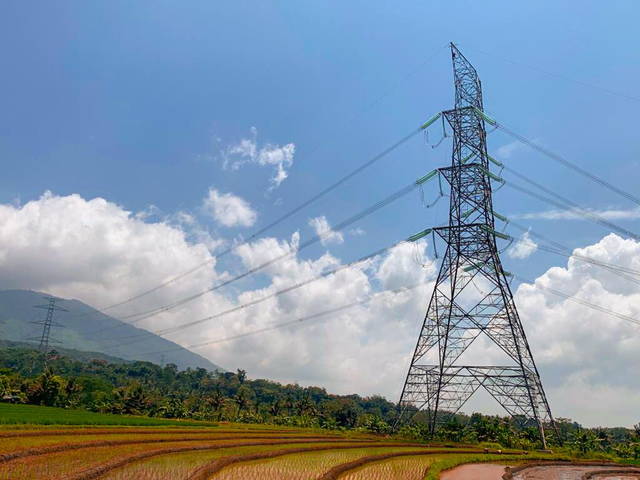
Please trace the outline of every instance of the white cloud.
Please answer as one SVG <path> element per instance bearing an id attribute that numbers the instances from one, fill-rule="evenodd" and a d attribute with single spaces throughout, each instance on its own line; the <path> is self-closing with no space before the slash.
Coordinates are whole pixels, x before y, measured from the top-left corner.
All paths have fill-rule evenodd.
<path id="1" fill-rule="evenodd" d="M 511 258 L 516 259 L 525 259 L 532 255 L 537 250 L 538 246 L 530 237 L 528 230 L 520 237 L 519 241 L 516 241 L 514 245 L 507 251 L 507 255 Z"/>
<path id="2" fill-rule="evenodd" d="M 124 315 L 164 305 L 206 290 L 229 275 L 218 271 L 206 245 L 188 241 L 190 214 L 181 212 L 182 221 L 149 223 L 111 202 L 99 198 L 86 200 L 77 195 L 59 197 L 49 193 L 22 206 L 0 205 L 0 288 L 27 288 L 84 301 L 99 308 L 132 296 L 206 261 L 210 265 L 154 293 L 116 309 L 113 314 Z M 322 386 L 335 393 L 382 394 L 397 401 L 417 335 L 434 283 L 422 288 L 353 308 L 315 321 L 202 348 L 195 351 L 230 369 L 245 368 L 251 377 Z M 638 355 L 640 348 L 640 327 L 524 284 L 517 289 L 516 302 L 554 414 L 569 417 L 588 425 L 631 425 L 637 422 L 637 405 L 640 401 Z M 383 289 L 399 287 L 435 276 L 437 264 L 422 268 L 414 259 L 415 247 L 423 257 L 427 245 L 402 245 L 385 255 L 253 307 L 167 336 L 184 345 L 216 340 L 342 306 Z M 154 330 L 171 327 L 202 318 L 300 282 L 344 263 L 326 252 L 317 259 L 302 259 L 294 254 L 261 271 L 256 283 L 241 282 L 140 322 L 140 326 Z M 636 318 L 640 318 L 640 286 L 572 256 L 566 267 L 553 267 L 535 281 L 542 285 Z M 640 271 L 640 243 L 610 235 L 595 244 L 574 253 Z M 296 249 L 299 242 L 297 231 L 286 241 L 267 237 L 236 249 L 239 272 Z M 481 336 L 474 344 L 480 363 L 502 362 L 501 351 Z M 494 401 L 479 399 L 478 409 L 497 412 Z"/>
<path id="3" fill-rule="evenodd" d="M 523 148 L 523 143 L 516 141 L 514 141 L 502 146 L 497 149 L 496 154 L 499 158 L 506 159 L 511 158 L 514 153 L 519 150 Z"/>
<path id="4" fill-rule="evenodd" d="M 171 303 L 207 289 L 226 278 L 226 274 L 217 272 L 207 246 L 190 244 L 182 227 L 161 222 L 149 224 L 114 204 L 102 199 L 86 200 L 77 195 L 60 197 L 48 194 L 21 207 L 0 206 L 0 288 L 31 288 L 67 298 L 76 298 L 98 307 L 114 303 L 152 287 L 195 265 L 208 261 L 212 264 L 156 292 L 112 311 L 116 315 L 125 315 Z M 227 368 L 245 368 L 251 377 L 322 386 L 335 393 L 383 394 L 396 400 L 406 373 L 406 365 L 415 343 L 414 322 L 424 307 L 420 305 L 421 289 L 415 289 L 297 326 L 197 349 L 198 353 Z M 169 339 L 186 346 L 219 339 L 320 312 L 365 298 L 381 289 L 428 278 L 431 272 L 412 262 L 413 249 L 403 245 L 382 258 L 366 262 L 254 307 L 168 335 Z M 315 259 L 301 259 L 295 254 L 261 271 L 257 286 L 250 282 L 237 282 L 233 287 L 202 296 L 175 309 L 141 321 L 138 325 L 153 330 L 164 329 L 208 316 L 303 281 L 342 264 L 340 259 L 326 253 Z M 235 258 L 243 263 L 236 269 L 243 271 L 295 249 L 300 236 L 295 232 L 289 241 L 265 238 L 237 248 Z M 188 212 L 180 215 L 186 226 L 190 220 Z M 145 352 L 145 344 L 141 342 L 140 353 Z"/>
<path id="5" fill-rule="evenodd" d="M 253 225 L 257 219 L 257 215 L 248 202 L 241 197 L 228 193 L 221 193 L 215 189 L 210 189 L 206 198 L 203 200 L 202 209 L 219 223 L 226 227 L 249 227 Z"/>
<path id="6" fill-rule="evenodd" d="M 366 235 L 366 231 L 359 227 L 356 228 L 352 229 L 351 229 L 349 233 L 352 235 L 357 236 L 362 236 Z"/>
<path id="7" fill-rule="evenodd" d="M 640 327 L 536 288 L 532 285 L 523 284 L 517 290 L 516 301 L 548 394 L 552 409 L 556 416 L 571 417 L 587 425 L 632 425 L 637 411 L 629 405 L 636 405 L 640 395 L 640 373 L 637 353 L 640 349 Z M 536 283 L 611 310 L 640 319 L 640 286 L 601 268 L 571 257 L 566 268 L 554 267 L 536 279 Z M 577 255 L 586 256 L 609 263 L 640 270 L 640 243 L 610 234 L 595 245 L 573 251 Z"/>
<path id="8" fill-rule="evenodd" d="M 136 219 L 145 220 L 152 217 L 156 216 L 160 216 L 162 215 L 162 211 L 156 206 L 152 204 L 150 204 L 147 208 L 135 214 Z"/>
<path id="9" fill-rule="evenodd" d="M 321 243 L 325 245 L 333 243 L 336 244 L 340 244 L 344 243 L 344 236 L 342 232 L 332 231 L 328 221 L 324 215 L 319 217 L 311 218 L 308 223 L 314 229 L 317 235 L 321 235 L 326 233 L 326 235 L 321 238 Z"/>
<path id="10" fill-rule="evenodd" d="M 86 200 L 78 195 L 58 196 L 46 192 L 43 196 L 20 207 L 0 204 L 0 289 L 29 289 L 48 293 L 66 298 L 76 298 L 98 308 L 116 303 L 155 286 L 190 268 L 207 262 L 206 266 L 184 279 L 132 303 L 108 312 L 115 316 L 124 315 L 170 303 L 203 290 L 203 285 L 210 285 L 226 275 L 215 272 L 216 262 L 205 243 L 189 242 L 190 230 L 188 214 L 182 216 L 184 222 L 180 223 L 167 220 L 149 223 L 115 204 L 100 198 Z M 170 315 L 154 317 L 146 324 L 160 329 L 178 320 L 172 311 Z M 223 297 L 213 294 L 207 299 L 210 308 L 228 303 Z M 209 310 L 203 302 L 193 306 L 192 313 Z"/>
<path id="11" fill-rule="evenodd" d="M 255 127 L 251 127 L 251 138 L 240 139 L 240 142 L 228 146 L 227 149 L 221 152 L 223 160 L 223 168 L 230 168 L 233 170 L 237 170 L 247 163 L 251 163 L 263 166 L 269 166 L 275 169 L 274 173 L 270 180 L 271 185 L 269 191 L 276 189 L 288 176 L 287 168 L 292 165 L 295 152 L 295 144 L 291 143 L 280 146 L 267 143 L 259 149 L 257 139 L 258 132 Z"/>
<path id="12" fill-rule="evenodd" d="M 515 219 L 538 220 L 586 220 L 585 218 L 573 214 L 567 211 L 553 209 L 548 211 L 527 213 L 521 214 L 511 215 L 511 218 Z M 636 208 L 634 209 L 603 209 L 599 210 L 595 209 L 586 209 L 587 212 L 597 215 L 607 220 L 631 220 L 640 219 L 640 208 Z"/>

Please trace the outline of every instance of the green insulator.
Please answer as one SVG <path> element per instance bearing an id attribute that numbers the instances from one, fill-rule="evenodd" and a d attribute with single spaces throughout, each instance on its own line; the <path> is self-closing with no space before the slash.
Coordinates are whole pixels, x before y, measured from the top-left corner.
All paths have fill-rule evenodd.
<path id="1" fill-rule="evenodd" d="M 475 113 L 479 116 L 486 122 L 493 126 L 497 126 L 497 122 L 493 119 L 489 117 L 481 110 L 476 107 L 474 107 L 474 109 Z"/>
<path id="2" fill-rule="evenodd" d="M 502 162 L 499 161 L 492 157 L 493 156 L 487 155 L 488 159 L 494 164 L 499 167 L 503 167 L 503 166 Z"/>
<path id="3" fill-rule="evenodd" d="M 507 217 L 504 216 L 492 210 L 493 215 L 500 220 L 506 223 L 508 221 Z"/>
<path id="4" fill-rule="evenodd" d="M 440 112 L 433 117 L 422 125 L 421 125 L 420 129 L 423 130 L 427 128 L 434 123 L 440 118 L 442 114 Z"/>
<path id="5" fill-rule="evenodd" d="M 427 174 L 417 180 L 416 179 L 416 184 L 419 185 L 424 183 L 429 180 L 433 178 L 438 174 L 438 170 L 434 168 L 434 170 Z"/>
<path id="6" fill-rule="evenodd" d="M 470 272 L 474 270 L 477 270 L 481 268 L 481 266 L 476 264 L 471 264 L 473 265 L 464 268 L 463 271 L 466 272 Z"/>
<path id="7" fill-rule="evenodd" d="M 408 241 L 413 242 L 414 242 L 424 237 L 430 233 L 431 233 L 432 229 L 431 230 L 430 228 L 418 233 L 417 233 L 413 235 L 408 238 Z"/>
<path id="8" fill-rule="evenodd" d="M 480 165 L 478 166 L 481 170 L 481 171 L 492 179 L 498 182 L 503 183 L 504 183 L 504 179 L 501 177 L 493 173 L 489 170 Z"/>
<path id="9" fill-rule="evenodd" d="M 497 237 L 506 240 L 512 239 L 509 235 L 499 232 L 485 225 L 481 225 L 481 228 Z"/>

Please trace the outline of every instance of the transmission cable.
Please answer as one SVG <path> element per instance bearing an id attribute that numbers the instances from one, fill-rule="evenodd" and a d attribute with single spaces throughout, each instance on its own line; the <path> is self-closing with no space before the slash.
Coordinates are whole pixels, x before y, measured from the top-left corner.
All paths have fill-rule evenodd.
<path id="1" fill-rule="evenodd" d="M 425 236 L 427 231 L 425 231 L 408 238 L 394 243 L 365 256 L 346 264 L 329 271 L 320 274 L 306 280 L 290 286 L 268 295 L 265 295 L 257 299 L 231 308 L 222 312 L 217 313 L 204 318 L 168 328 L 159 330 L 153 332 L 147 331 L 137 335 L 115 338 L 109 340 L 117 341 L 151 335 L 157 335 L 161 336 L 167 334 L 172 333 L 228 315 L 256 305 L 270 299 L 278 297 L 327 277 L 358 265 L 398 246 L 406 242 L 413 242 Z"/>
<path id="2" fill-rule="evenodd" d="M 298 164 L 310 156 L 321 147 L 328 142 L 334 137 L 345 129 L 378 103 L 399 86 L 415 74 L 423 67 L 437 56 L 444 50 L 450 46 L 447 44 L 425 60 L 400 80 L 352 118 L 328 136 L 318 144 L 295 161 Z"/>
<path id="3" fill-rule="evenodd" d="M 426 122 L 392 145 L 368 161 L 309 199 L 267 225 L 242 241 L 227 249 L 217 254 L 203 263 L 199 264 L 169 280 L 125 300 L 111 305 L 98 310 L 77 315 L 78 316 L 85 316 L 94 314 L 98 312 L 103 313 L 106 311 L 126 304 L 150 294 L 181 279 L 214 262 L 218 259 L 236 250 L 243 245 L 247 244 L 258 238 L 271 229 L 323 197 L 384 157 L 417 135 L 431 124 Z"/>
<path id="4" fill-rule="evenodd" d="M 631 269 L 599 260 L 583 255 L 572 252 L 565 247 L 561 248 L 556 248 L 538 244 L 532 244 L 525 240 L 509 236 L 512 241 L 531 248 L 535 250 L 540 250 L 570 259 L 572 258 L 607 270 L 623 279 L 635 284 L 640 285 L 640 279 L 634 277 L 640 276 L 640 271 Z M 533 236 L 533 232 L 529 229 L 523 228 L 523 230 L 529 233 Z"/>
<path id="5" fill-rule="evenodd" d="M 597 90 L 624 98 L 640 102 L 640 98 L 605 88 L 589 84 L 585 82 L 554 73 L 516 61 L 494 54 L 466 45 L 459 44 L 465 48 L 466 48 L 477 52 L 487 56 L 491 57 L 528 69 L 566 81 L 596 90 Z"/>
<path id="6" fill-rule="evenodd" d="M 569 258 L 573 257 L 579 260 L 593 264 L 609 270 L 636 276 L 640 276 L 640 270 L 630 268 L 615 264 L 613 264 L 584 255 L 576 253 L 564 245 L 526 227 L 510 219 L 510 224 L 524 232 L 526 232 L 533 236 L 554 246 L 556 248 L 550 247 L 546 247 L 542 245 L 536 244 L 538 248 L 551 253 L 554 253 L 565 256 Z M 521 240 L 515 239 L 516 243 Z M 629 279 L 629 277 L 625 276 L 623 278 Z"/>
<path id="7" fill-rule="evenodd" d="M 142 356 L 154 355 L 181 350 L 185 348 L 189 350 L 239 339 L 298 324 L 343 311 L 358 306 L 393 296 L 422 286 L 430 282 L 426 280 L 421 282 L 410 285 L 393 290 L 389 290 L 384 292 L 367 297 L 361 300 L 328 310 L 293 320 L 276 324 L 259 329 L 246 332 L 216 340 L 206 342 L 182 347 L 178 347 L 166 350 L 137 354 Z"/>
<path id="8" fill-rule="evenodd" d="M 627 237 L 632 238 L 637 241 L 640 241 L 640 235 L 628 230 L 613 223 L 590 211 L 574 207 L 567 205 L 563 202 L 557 201 L 543 195 L 539 194 L 512 182 L 503 179 L 505 184 L 511 188 L 532 197 L 579 217 L 600 225 L 606 228 L 619 233 Z"/>
<path id="9" fill-rule="evenodd" d="M 156 291 L 175 282 L 193 273 L 223 256 L 235 250 L 241 245 L 251 241 L 325 195 L 387 154 L 392 150 L 398 147 L 424 129 L 420 128 L 394 144 L 394 145 L 375 157 L 365 164 L 341 179 L 314 197 L 286 214 L 252 235 L 240 245 L 237 245 L 218 254 L 205 262 L 195 266 L 171 279 L 152 288 L 123 301 L 113 304 L 102 309 L 77 316 L 91 315 L 97 312 L 103 312 L 131 302 Z M 425 60 L 350 120 L 344 124 L 299 159 L 297 161 L 298 163 L 311 155 L 335 136 L 346 128 L 374 106 L 399 86 L 411 77 L 450 45 L 447 44 Z"/>
<path id="10" fill-rule="evenodd" d="M 557 162 L 614 192 L 640 206 L 640 198 L 637 197 L 626 191 L 587 171 L 556 154 L 550 151 L 503 125 L 496 122 L 495 125 L 500 129 L 517 140 Z"/>
<path id="11" fill-rule="evenodd" d="M 131 324 L 188 303 L 206 294 L 210 293 L 259 271 L 283 259 L 294 255 L 301 250 L 319 241 L 328 235 L 341 230 L 348 226 L 406 195 L 424 183 L 426 176 L 421 179 L 415 181 L 391 195 L 346 220 L 322 233 L 316 235 L 297 247 L 254 268 L 248 270 L 232 278 L 203 291 L 167 305 L 143 312 L 136 313 L 123 318 L 123 319 L 132 318 L 138 316 L 144 316 L 138 320 L 107 328 L 109 330 Z"/>
<path id="12" fill-rule="evenodd" d="M 514 274 L 510 274 L 522 283 L 530 284 L 536 288 L 553 294 L 571 301 L 598 311 L 638 325 L 640 325 L 640 320 L 599 306 L 577 298 L 573 295 L 569 295 L 550 288 L 543 286 L 538 283 L 532 281 Z"/>

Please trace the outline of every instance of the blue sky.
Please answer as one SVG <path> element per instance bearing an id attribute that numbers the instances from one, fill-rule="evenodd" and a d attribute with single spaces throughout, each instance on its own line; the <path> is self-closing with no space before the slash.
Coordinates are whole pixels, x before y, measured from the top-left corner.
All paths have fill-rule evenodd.
<path id="1" fill-rule="evenodd" d="M 261 222 L 268 221 L 395 141 L 434 113 L 452 105 L 452 85 L 449 55 L 443 52 L 338 135 L 292 167 L 290 177 L 270 199 L 264 198 L 266 172 L 253 168 L 236 172 L 222 171 L 218 161 L 195 161 L 201 156 L 217 157 L 221 146 L 249 136 L 249 127 L 257 127 L 260 141 L 296 145 L 296 157 L 302 157 L 450 40 L 460 44 L 483 78 L 486 108 L 507 125 L 620 186 L 633 190 L 638 146 L 634 119 L 637 102 L 581 87 L 482 55 L 463 46 L 468 45 L 553 72 L 632 95 L 640 69 L 635 42 L 629 41 L 638 7 L 633 2 L 607 3 L 540 2 L 526 5 L 516 2 L 476 3 L 376 2 L 363 5 L 357 2 L 238 2 L 121 2 L 40 4 L 37 9 L 17 4 L 5 7 L 1 47 L 6 73 L 0 81 L 0 96 L 5 113 L 0 121 L 0 152 L 7 166 L 0 191 L 1 201 L 36 199 L 47 188 L 60 195 L 76 192 L 89 199 L 98 195 L 136 212 L 153 203 L 164 212 L 196 208 L 208 186 L 241 195 L 257 208 Z M 437 150 L 422 149 L 320 206 L 330 220 L 337 221 L 345 211 L 354 212 L 415 177 L 449 161 L 450 149 L 445 143 Z M 594 208 L 627 207 L 622 200 L 523 148 L 508 163 L 581 203 Z M 432 214 L 421 211 L 414 197 L 364 223 L 368 236 L 344 247 L 347 257 L 431 224 Z M 557 222 L 536 222 L 534 227 L 573 246 L 596 239 L 603 231 L 571 221 L 569 229 Z M 497 209 L 506 214 L 543 210 L 547 207 L 504 188 L 495 199 Z M 530 276 L 548 265 L 538 259 L 519 265 Z M 498 132 L 489 138 L 492 152 L 511 140 Z M 284 235 L 304 221 L 300 217 L 279 230 Z M 422 141 L 418 138 L 404 150 L 414 149 Z"/>
<path id="2" fill-rule="evenodd" d="M 640 99 L 637 24 L 640 8 L 636 2 L 335 2 L 174 2 L 70 2 L 3 5 L 0 51 L 4 72 L 0 79 L 0 156 L 5 166 L 0 187 L 0 203 L 18 208 L 40 198 L 47 189 L 60 198 L 75 194 L 88 201 L 99 197 L 133 214 L 157 208 L 147 222 L 165 223 L 185 213 L 196 218 L 199 233 L 228 243 L 265 225 L 394 143 L 439 111 L 453 107 L 453 91 L 450 54 L 441 48 L 453 40 L 477 69 L 483 82 L 485 107 L 500 122 L 584 168 L 633 193 L 637 191 L 639 138 L 635 119 L 639 101 L 593 89 L 520 67 L 476 51 L 483 51 Z M 334 225 L 437 167 L 450 163 L 450 141 L 433 150 L 419 136 L 390 155 L 354 182 L 269 232 L 275 239 L 285 240 L 298 230 L 303 241 L 315 233 L 308 220 L 324 215 Z M 638 229 L 636 206 L 527 148 L 512 149 L 512 139 L 497 130 L 489 136 L 489 151 L 514 168 L 584 206 L 600 211 L 621 210 L 614 221 L 631 230 Z M 416 192 L 358 224 L 364 235 L 345 234 L 345 241 L 315 246 L 300 254 L 300 260 L 316 261 L 327 251 L 344 263 L 446 219 L 447 201 L 425 211 Z M 526 218 L 518 221 L 573 248 L 597 244 L 608 232 L 584 221 Z M 295 145 L 292 165 L 286 167 L 288 175 L 277 188 L 272 188 L 273 167 L 250 161 L 231 169 L 228 152 L 245 139 L 253 142 L 258 150 Z M 256 215 L 251 228 L 224 225 L 201 208 L 210 190 L 243 198 Z M 538 278 L 554 266 L 566 266 L 566 259 L 539 251 L 526 258 L 502 257 L 507 268 L 527 278 Z M 518 217 L 549 211 L 550 207 L 503 187 L 493 198 L 497 212 Z M 439 54 L 368 109 L 376 100 L 439 50 Z M 225 258 L 219 265 L 232 272 L 241 270 L 237 258 Z M 238 289 L 264 287 L 274 280 L 267 275 Z M 178 262 L 162 275 L 181 272 L 189 266 Z M 437 193 L 434 184 L 425 194 L 432 199 Z M 69 285 L 57 292 L 73 297 Z M 438 138 L 439 128 L 431 129 L 431 140 Z M 56 290 L 55 282 L 37 287 Z"/>

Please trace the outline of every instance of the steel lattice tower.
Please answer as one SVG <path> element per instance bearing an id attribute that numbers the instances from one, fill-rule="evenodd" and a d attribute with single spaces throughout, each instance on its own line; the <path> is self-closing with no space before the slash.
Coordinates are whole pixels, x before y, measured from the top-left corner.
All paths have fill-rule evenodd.
<path id="1" fill-rule="evenodd" d="M 32 322 L 31 323 L 39 325 L 43 325 L 42 335 L 39 337 L 31 337 L 30 340 L 40 340 L 38 351 L 46 354 L 48 351 L 50 342 L 60 343 L 56 340 L 50 338 L 50 333 L 51 327 L 64 327 L 64 325 L 54 321 L 53 318 L 54 311 L 68 312 L 69 311 L 56 305 L 56 302 L 62 301 L 62 299 L 54 297 L 42 297 L 50 303 L 46 304 L 33 306 L 35 308 L 47 309 L 45 320 Z"/>
<path id="2" fill-rule="evenodd" d="M 500 178 L 489 171 L 481 83 L 476 71 L 455 46 L 451 43 L 455 90 L 455 109 L 441 113 L 453 130 L 453 150 L 451 167 L 439 169 L 441 174 L 451 186 L 449 226 L 432 229 L 446 242 L 447 246 L 400 400 L 401 415 L 423 409 L 427 410 L 431 435 L 435 432 L 437 422 L 447 415 L 458 412 L 475 391 L 483 386 L 519 424 L 539 427 L 542 444 L 546 448 L 544 425 L 555 426 L 539 375 L 518 314 L 507 278 L 501 264 L 495 236 L 492 202 L 491 178 Z M 512 359 L 514 364 L 509 366 L 463 366 L 456 363 L 462 354 L 481 333 L 485 334 Z M 425 355 L 433 349 L 437 349 L 438 364 L 425 364 Z M 484 292 L 476 287 L 474 279 L 482 283 Z"/>

